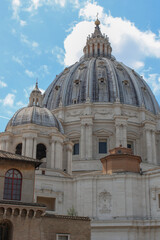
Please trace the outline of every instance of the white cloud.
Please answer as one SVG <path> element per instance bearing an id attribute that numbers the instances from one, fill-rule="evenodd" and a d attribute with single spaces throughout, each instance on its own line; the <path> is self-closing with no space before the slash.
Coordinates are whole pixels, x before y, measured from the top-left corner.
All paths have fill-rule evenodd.
<path id="1" fill-rule="evenodd" d="M 153 57 L 160 58 L 160 41 L 159 37 L 154 33 L 150 31 L 141 31 L 131 22 L 129 20 L 111 16 L 111 14 L 105 13 L 103 8 L 95 2 L 88 2 L 84 7 L 79 10 L 79 15 L 83 20 L 78 23 L 76 23 L 71 32 L 64 41 L 65 56 L 64 61 L 65 65 L 70 65 L 79 60 L 79 59 L 83 54 L 82 50 L 85 45 L 87 36 L 88 34 L 93 33 L 94 29 L 94 24 L 89 20 L 95 20 L 97 12 L 99 13 L 99 18 L 102 24 L 100 25 L 102 33 L 107 34 L 109 37 L 113 51 L 113 55 L 119 60 L 132 67 L 137 69 L 144 67 L 144 62 L 147 57 Z"/>
<path id="2" fill-rule="evenodd" d="M 37 42 L 33 41 L 32 44 L 33 49 L 34 48 L 39 46 L 39 44 Z"/>
<path id="3" fill-rule="evenodd" d="M 13 28 L 12 28 L 11 32 L 14 36 L 16 34 L 16 30 Z"/>
<path id="4" fill-rule="evenodd" d="M 17 93 L 17 90 L 16 89 L 12 89 L 13 94 L 14 93 Z"/>
<path id="5" fill-rule="evenodd" d="M 85 4 L 85 7 L 80 9 L 79 14 L 79 16 L 83 17 L 86 20 L 95 20 L 95 19 L 97 15 L 98 12 L 98 17 L 100 18 L 104 17 L 103 7 L 102 7 L 95 2 L 94 3 L 88 2 L 89 3 Z"/>
<path id="6" fill-rule="evenodd" d="M 155 73 L 149 74 L 148 73 L 148 77 L 147 75 L 146 77 L 144 73 L 142 73 L 147 83 L 148 83 L 152 90 L 154 94 L 158 96 L 160 91 L 160 74 Z"/>
<path id="7" fill-rule="evenodd" d="M 30 3 L 29 7 L 25 9 L 27 10 L 25 11 L 32 12 L 32 14 L 35 10 L 39 10 L 37 9 L 44 6 L 53 7 L 57 5 L 63 8 L 65 7 L 67 3 L 71 3 L 74 8 L 78 8 L 79 6 L 80 5 L 78 0 L 31 0 Z"/>
<path id="8" fill-rule="evenodd" d="M 25 97 L 28 98 L 29 98 L 29 94 L 27 90 L 28 89 L 23 89 Z"/>
<path id="9" fill-rule="evenodd" d="M 21 101 L 19 101 L 15 104 L 18 105 L 16 106 L 23 107 L 27 105 Z"/>
<path id="10" fill-rule="evenodd" d="M 27 22 L 23 20 L 20 20 L 20 25 L 23 26 L 27 25 Z"/>
<path id="11" fill-rule="evenodd" d="M 37 42 L 28 40 L 28 37 L 26 35 L 22 34 L 21 34 L 21 42 L 22 42 L 30 47 L 35 48 L 37 48 L 39 45 Z"/>
<path id="12" fill-rule="evenodd" d="M 12 60 L 20 65 L 23 65 L 22 61 L 20 60 L 22 59 L 17 58 L 19 57 L 13 56 L 12 55 Z"/>
<path id="13" fill-rule="evenodd" d="M 19 18 L 18 13 L 21 3 L 20 0 L 12 0 L 12 3 L 13 15 L 14 18 Z"/>
<path id="14" fill-rule="evenodd" d="M 40 66 L 40 70 L 39 68 L 40 72 L 41 72 L 41 71 L 45 73 L 45 74 L 49 74 L 49 70 L 47 65 L 44 65 Z"/>
<path id="15" fill-rule="evenodd" d="M 60 64 L 65 65 L 64 60 L 64 50 L 61 48 L 57 46 L 56 46 L 51 50 L 53 51 L 51 51 L 54 56 L 56 56 L 57 59 Z"/>
<path id="16" fill-rule="evenodd" d="M 27 68 L 25 71 L 25 73 L 26 73 L 28 77 L 33 78 L 34 77 L 34 73 L 33 72 L 28 70 Z"/>
<path id="17" fill-rule="evenodd" d="M 3 81 L 0 80 L 0 88 L 8 87 L 7 86 L 7 84 Z"/>
<path id="18" fill-rule="evenodd" d="M 6 95 L 6 97 L 2 100 L 0 101 L 2 102 L 4 106 L 8 106 L 12 107 L 14 103 L 15 97 L 15 95 L 10 93 Z"/>

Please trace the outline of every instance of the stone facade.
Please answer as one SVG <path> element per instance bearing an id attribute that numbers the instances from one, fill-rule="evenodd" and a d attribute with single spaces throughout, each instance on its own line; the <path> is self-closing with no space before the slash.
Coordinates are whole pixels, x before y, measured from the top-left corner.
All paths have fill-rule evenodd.
<path id="1" fill-rule="evenodd" d="M 112 49 L 108 38 L 100 33 L 99 21 L 96 21 L 95 33 L 88 37 L 83 56 L 80 61 L 67 68 L 57 76 L 47 89 L 42 98 L 37 85 L 36 90 L 36 96 L 40 97 L 40 107 L 36 103 L 33 107 L 34 92 L 31 93 L 29 107 L 25 107 L 29 117 L 34 115 L 34 121 L 24 122 L 20 117 L 22 109 L 16 113 L 17 121 L 13 117 L 7 126 L 5 133 L 0 133 L 0 149 L 15 152 L 17 144 L 22 143 L 22 155 L 36 158 L 38 144 L 44 144 L 46 156 L 39 160 L 43 163 L 40 168 L 36 170 L 34 202 L 46 202 L 48 214 L 66 215 L 68 210 L 73 207 L 80 217 L 91 217 L 91 240 L 104 240 L 129 239 L 134 240 L 159 239 L 160 211 L 160 143 L 160 111 L 157 101 L 147 84 L 138 73 L 116 60 L 112 55 Z M 120 147 L 132 149 L 133 155 L 121 156 L 109 156 L 109 150 Z M 49 126 L 46 119 L 40 123 L 30 109 L 35 108 L 35 112 L 39 112 L 40 119 L 44 119 L 44 112 L 53 117 L 53 125 Z M 102 165 L 100 159 L 113 159 L 117 166 L 110 165 L 110 171 L 102 172 Z M 115 171 L 118 165 L 121 171 Z M 103 146 L 102 151 L 99 146 Z M 139 168 L 140 159 L 142 161 Z"/>

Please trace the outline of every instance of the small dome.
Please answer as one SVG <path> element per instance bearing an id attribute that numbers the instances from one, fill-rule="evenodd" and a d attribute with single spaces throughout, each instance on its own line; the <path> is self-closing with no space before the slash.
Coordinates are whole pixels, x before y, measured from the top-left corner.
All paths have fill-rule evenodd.
<path id="1" fill-rule="evenodd" d="M 35 106 L 30 106 L 32 107 L 25 107 L 17 111 L 11 119 L 7 125 L 6 130 L 11 126 L 16 126 L 26 124 L 30 124 L 30 123 L 39 125 L 43 126 L 52 127 L 56 127 L 63 135 L 64 133 L 64 131 L 62 126 L 60 122 L 51 112 L 51 111 L 46 108 L 39 107 Z"/>
<path id="2" fill-rule="evenodd" d="M 17 111 L 8 123 L 6 127 L 6 132 L 10 126 L 16 126 L 26 124 L 30 124 L 30 123 L 39 125 L 43 126 L 52 127 L 56 127 L 63 135 L 64 133 L 64 131 L 62 126 L 59 120 L 55 117 L 51 111 L 46 108 L 42 107 L 42 98 L 43 100 L 42 94 L 38 87 L 38 83 L 36 82 L 35 88 L 32 91 L 30 95 L 28 108 L 27 106 Z"/>

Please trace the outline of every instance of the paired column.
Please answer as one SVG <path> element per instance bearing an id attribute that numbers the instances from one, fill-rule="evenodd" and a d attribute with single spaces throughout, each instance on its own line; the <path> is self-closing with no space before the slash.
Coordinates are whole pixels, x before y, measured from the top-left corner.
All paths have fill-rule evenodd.
<path id="1" fill-rule="evenodd" d="M 80 145 L 81 159 L 85 159 L 86 145 L 85 141 L 86 139 L 85 125 L 83 123 L 81 126 L 81 134 Z"/>
<path id="2" fill-rule="evenodd" d="M 50 140 L 51 146 L 51 155 L 49 167 L 59 169 L 61 169 L 62 171 L 63 167 L 63 138 L 61 137 L 56 134 L 55 134 L 51 136 L 51 142 Z"/>
<path id="3" fill-rule="evenodd" d="M 26 155 L 27 157 L 31 157 L 32 159 L 33 155 L 33 138 L 31 137 L 27 137 L 26 140 Z"/>
<path id="4" fill-rule="evenodd" d="M 121 144 L 123 147 L 127 147 L 127 120 L 128 118 L 120 116 L 116 116 L 115 119 L 116 135 L 116 147 L 119 147 Z"/>
<path id="5" fill-rule="evenodd" d="M 11 149 L 10 146 L 11 148 L 10 144 L 12 139 L 12 135 L 10 134 L 6 134 L 6 136 L 4 132 L 4 136 L 3 134 L 0 140 L 0 150 L 7 151 L 11 151 Z"/>
<path id="6" fill-rule="evenodd" d="M 22 155 L 25 156 L 33 158 L 36 158 L 37 142 L 37 133 L 29 132 L 31 133 L 24 133 L 22 136 Z"/>
<path id="7" fill-rule="evenodd" d="M 89 115 L 86 116 L 82 117 L 81 118 L 81 134 L 80 145 L 80 149 L 81 159 L 92 159 L 93 145 L 92 139 L 93 125 L 93 116 Z"/>
<path id="8" fill-rule="evenodd" d="M 55 148 L 56 149 L 55 152 L 56 153 L 55 156 L 55 168 L 60 169 L 62 169 L 63 157 L 63 143 L 60 141 L 56 141 Z"/>
<path id="9" fill-rule="evenodd" d="M 71 142 L 66 142 L 66 147 L 67 161 L 67 173 L 72 174 L 72 155 L 73 145 L 75 145 Z"/>
<path id="10" fill-rule="evenodd" d="M 52 168 L 55 168 L 55 148 L 56 142 L 53 138 L 51 141 L 51 157 L 50 166 L 48 167 Z"/>
<path id="11" fill-rule="evenodd" d="M 146 141 L 147 157 L 147 161 L 150 163 L 157 164 L 156 147 L 156 142 L 155 129 L 155 125 L 153 123 L 145 122 L 145 131 Z"/>

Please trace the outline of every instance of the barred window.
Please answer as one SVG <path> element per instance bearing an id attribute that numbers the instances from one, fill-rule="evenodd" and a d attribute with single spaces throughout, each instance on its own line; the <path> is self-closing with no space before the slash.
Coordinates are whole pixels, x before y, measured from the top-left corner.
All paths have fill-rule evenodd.
<path id="1" fill-rule="evenodd" d="M 3 200 L 4 199 L 11 200 L 15 200 L 20 201 L 21 199 L 21 192 L 22 180 L 22 176 L 20 172 L 18 170 L 14 169 L 11 169 L 7 171 L 5 175 L 4 192 Z"/>

